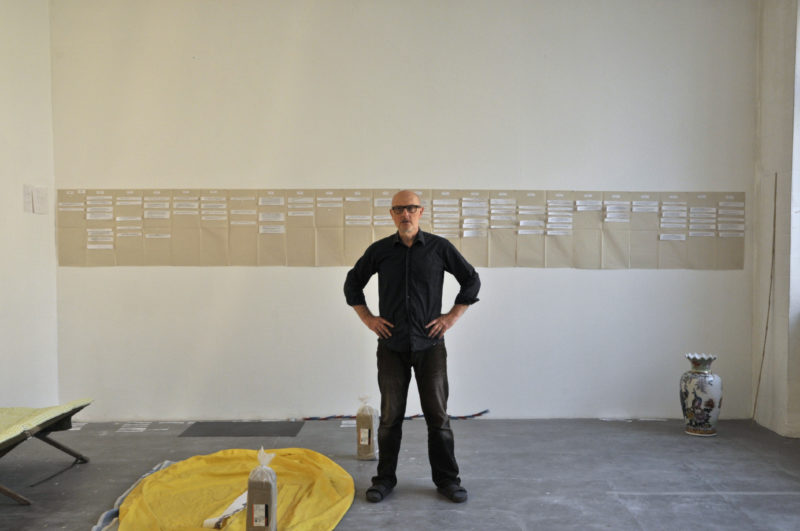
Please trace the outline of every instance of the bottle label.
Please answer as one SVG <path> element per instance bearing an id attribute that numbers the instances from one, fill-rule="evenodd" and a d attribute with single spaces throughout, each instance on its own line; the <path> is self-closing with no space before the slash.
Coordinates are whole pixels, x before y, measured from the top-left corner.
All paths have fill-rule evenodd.
<path id="1" fill-rule="evenodd" d="M 254 504 L 253 509 L 253 526 L 260 527 L 265 527 L 269 525 L 269 504 Z"/>
<path id="2" fill-rule="evenodd" d="M 362 428 L 360 429 L 360 433 L 359 444 L 362 445 L 369 445 L 370 443 L 370 429 L 368 428 Z"/>

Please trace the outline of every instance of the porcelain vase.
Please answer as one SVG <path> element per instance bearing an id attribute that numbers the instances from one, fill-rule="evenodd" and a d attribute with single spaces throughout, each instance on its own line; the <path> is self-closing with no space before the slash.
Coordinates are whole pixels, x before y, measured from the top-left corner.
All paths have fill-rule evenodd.
<path id="1" fill-rule="evenodd" d="M 722 403 L 722 380 L 720 376 L 711 372 L 710 365 L 716 359 L 715 355 L 690 353 L 685 355 L 692 365 L 691 369 L 683 374 L 680 380 L 680 393 L 681 405 L 685 422 L 685 432 L 691 435 L 704 436 L 713 436 L 717 434 L 716 428 Z"/>

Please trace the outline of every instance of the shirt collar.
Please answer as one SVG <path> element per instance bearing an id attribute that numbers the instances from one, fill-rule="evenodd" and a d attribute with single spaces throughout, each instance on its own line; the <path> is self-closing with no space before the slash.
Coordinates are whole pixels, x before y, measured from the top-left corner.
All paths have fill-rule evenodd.
<path id="1" fill-rule="evenodd" d="M 420 229 L 417 233 L 415 237 L 414 244 L 419 243 L 422 245 L 425 245 L 425 239 L 424 232 Z M 399 232 L 395 232 L 393 238 L 393 243 L 396 244 L 403 244 L 403 243 L 399 236 Z"/>

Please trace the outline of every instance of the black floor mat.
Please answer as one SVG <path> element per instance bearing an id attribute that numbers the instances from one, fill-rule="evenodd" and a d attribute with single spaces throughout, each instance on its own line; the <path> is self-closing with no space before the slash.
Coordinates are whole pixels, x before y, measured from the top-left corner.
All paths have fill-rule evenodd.
<path id="1" fill-rule="evenodd" d="M 305 422 L 279 421 L 256 421 L 252 422 L 228 421 L 203 421 L 194 423 L 181 433 L 178 437 L 295 437 L 303 426 Z"/>

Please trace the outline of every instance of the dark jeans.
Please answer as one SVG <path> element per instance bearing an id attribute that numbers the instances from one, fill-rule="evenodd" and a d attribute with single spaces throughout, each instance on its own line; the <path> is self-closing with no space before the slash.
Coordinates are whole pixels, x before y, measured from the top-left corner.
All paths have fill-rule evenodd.
<path id="1" fill-rule="evenodd" d="M 439 488 L 453 483 L 460 484 L 459 472 L 454 453 L 454 440 L 447 411 L 448 390 L 447 367 L 447 352 L 443 342 L 426 350 L 415 352 L 393 352 L 379 343 L 377 353 L 378 381 L 381 394 L 381 414 L 378 434 L 379 456 L 377 474 L 371 481 L 393 487 L 397 484 L 396 471 L 402 436 L 402 425 L 405 414 L 408 390 L 413 367 L 428 433 L 428 451 L 433 481 Z"/>

